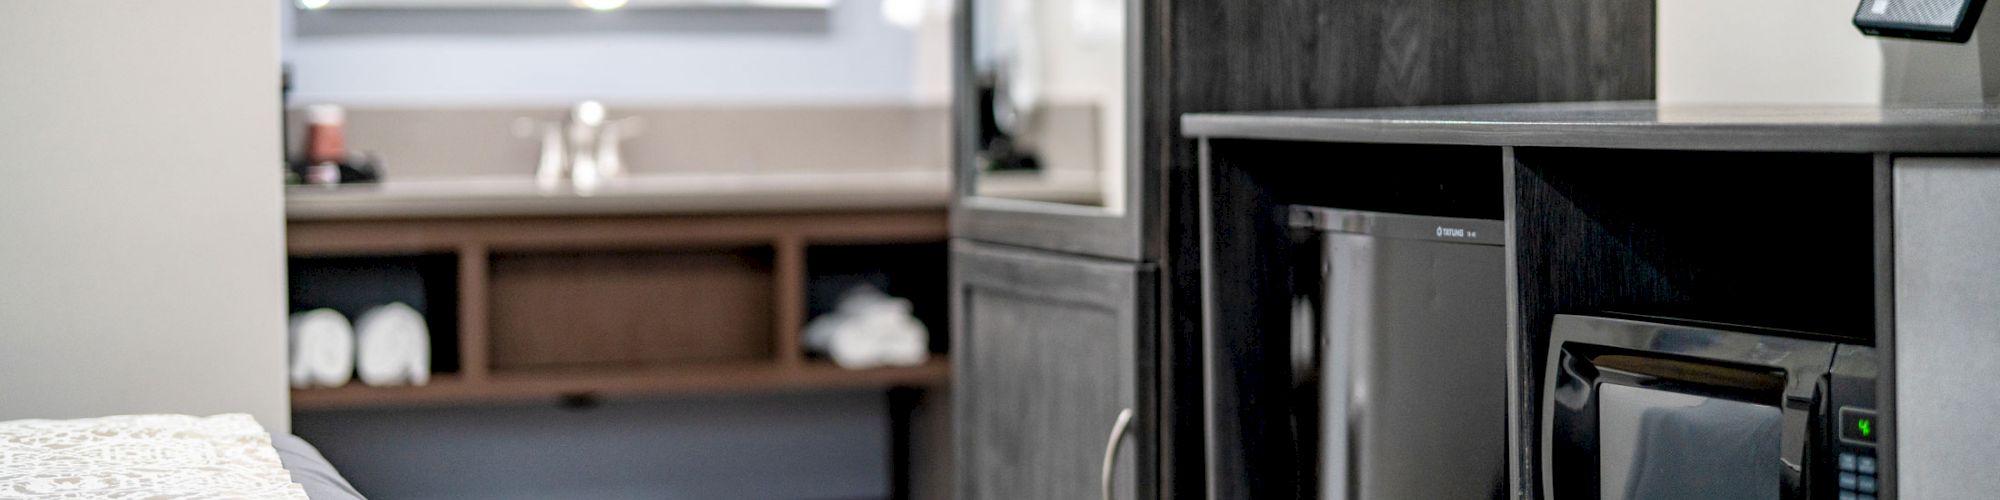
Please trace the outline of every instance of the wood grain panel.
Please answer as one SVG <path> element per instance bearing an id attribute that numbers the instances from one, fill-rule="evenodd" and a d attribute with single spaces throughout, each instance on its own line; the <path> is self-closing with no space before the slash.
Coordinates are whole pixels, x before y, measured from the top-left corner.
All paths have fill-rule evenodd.
<path id="1" fill-rule="evenodd" d="M 767 249 L 759 253 L 670 252 L 495 254 L 492 261 L 490 308 L 493 370 L 500 371 L 568 365 L 713 363 L 771 359 L 774 354 L 773 276 Z"/>
<path id="2" fill-rule="evenodd" d="M 1105 446 L 1121 408 L 1138 410 L 1139 394 L 1152 392 L 1149 361 L 1138 358 L 1152 315 L 1151 304 L 1136 292 L 1151 288 L 1151 266 L 961 242 L 953 244 L 954 359 L 960 370 L 954 378 L 957 483 L 958 499 L 983 500 L 1096 498 L 1101 493 Z M 1155 456 L 1147 438 L 1128 429 L 1121 460 L 1116 460 L 1111 486 L 1117 498 L 1154 498 L 1156 489 L 1136 476 L 1151 466 L 1147 457 Z"/>
<path id="3" fill-rule="evenodd" d="M 1500 3 L 1471 0 L 1403 2 L 1385 0 L 1220 2 L 1172 1 L 1171 46 L 1175 105 L 1179 111 L 1228 111 L 1478 103 L 1632 99 L 1650 97 L 1653 90 L 1652 3 L 1640 1 L 1542 0 Z"/>

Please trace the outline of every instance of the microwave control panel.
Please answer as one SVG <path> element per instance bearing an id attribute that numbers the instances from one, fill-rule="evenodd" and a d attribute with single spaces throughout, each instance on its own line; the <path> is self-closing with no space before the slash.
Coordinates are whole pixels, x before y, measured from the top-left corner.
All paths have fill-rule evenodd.
<path id="1" fill-rule="evenodd" d="M 1878 438 L 1884 423 L 1878 417 L 1875 398 L 1876 393 L 1877 367 L 1874 350 L 1864 346 L 1842 345 L 1837 348 L 1829 382 L 1829 405 L 1833 417 L 1830 423 L 1839 427 L 1831 436 L 1829 450 L 1834 453 L 1834 471 L 1828 471 L 1836 480 L 1835 495 L 1815 495 L 1821 498 L 1844 500 L 1875 500 L 1883 494 L 1882 465 L 1876 452 Z"/>

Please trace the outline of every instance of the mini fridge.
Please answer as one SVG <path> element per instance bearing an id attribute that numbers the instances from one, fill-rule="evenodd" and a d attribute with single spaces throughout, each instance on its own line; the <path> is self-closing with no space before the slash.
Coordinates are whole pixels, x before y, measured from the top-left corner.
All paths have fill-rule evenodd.
<path id="1" fill-rule="evenodd" d="M 1319 294 L 1301 302 L 1297 317 L 1314 349 L 1307 350 L 1318 387 L 1319 498 L 1326 499 L 1506 498 L 1507 426 L 1505 231 L 1503 221 L 1406 215 L 1310 207 L 1292 207 L 1290 225 L 1304 231 L 1305 262 L 1318 261 L 1317 277 L 1307 271 L 1301 287 Z"/>

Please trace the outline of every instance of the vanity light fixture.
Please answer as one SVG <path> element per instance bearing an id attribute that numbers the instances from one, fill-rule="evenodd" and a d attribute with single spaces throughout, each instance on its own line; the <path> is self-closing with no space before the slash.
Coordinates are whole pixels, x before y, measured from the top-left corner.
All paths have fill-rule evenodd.
<path id="1" fill-rule="evenodd" d="M 298 0 L 298 6 L 307 10 L 317 10 L 325 7 L 330 4 L 331 0 Z"/>
<path id="2" fill-rule="evenodd" d="M 599 11 L 606 11 L 618 9 L 626 5 L 629 0 L 572 0 L 572 4 L 580 8 Z"/>
<path id="3" fill-rule="evenodd" d="M 891 24 L 904 29 L 914 29 L 920 25 L 926 13 L 926 4 L 929 0 L 881 0 L 881 12 L 885 20 Z"/>

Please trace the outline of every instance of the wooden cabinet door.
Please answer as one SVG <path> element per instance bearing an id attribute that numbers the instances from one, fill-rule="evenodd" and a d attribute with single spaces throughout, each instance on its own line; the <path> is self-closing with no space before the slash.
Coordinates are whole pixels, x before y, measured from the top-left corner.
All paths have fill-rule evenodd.
<path id="1" fill-rule="evenodd" d="M 957 489 L 961 500 L 1103 499 L 1108 484 L 1112 498 L 1126 500 L 1152 493 L 1139 475 L 1150 469 L 1152 412 L 1140 407 L 1150 379 L 1143 374 L 1152 364 L 1140 361 L 1142 332 L 1150 331 L 1153 270 L 1150 266 L 956 241 L 953 247 L 953 340 Z M 1120 433 L 1121 414 L 1131 415 Z"/>

